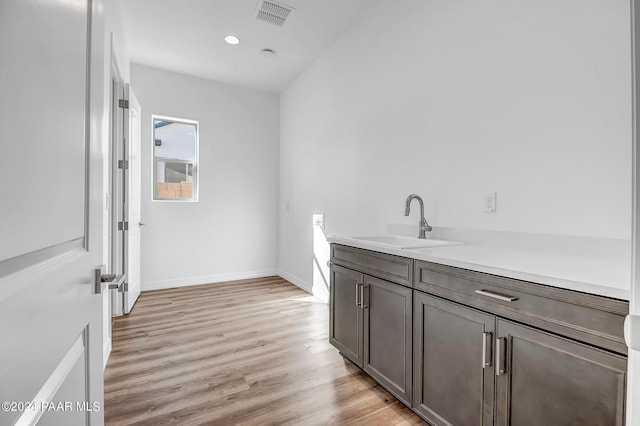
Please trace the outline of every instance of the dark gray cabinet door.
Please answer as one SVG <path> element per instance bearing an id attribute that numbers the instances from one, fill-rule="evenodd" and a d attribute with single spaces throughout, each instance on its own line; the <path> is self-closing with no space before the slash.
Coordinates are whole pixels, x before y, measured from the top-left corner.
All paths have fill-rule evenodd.
<path id="1" fill-rule="evenodd" d="M 497 377 L 497 425 L 540 426 L 554 425 L 599 426 L 624 425 L 626 358 L 505 320 L 498 320 L 498 338 L 500 349 L 496 348 L 498 368 L 503 371 Z"/>
<path id="2" fill-rule="evenodd" d="M 363 345 L 362 332 L 363 326 L 362 293 L 363 274 L 335 265 L 331 265 L 330 290 L 330 326 L 329 341 L 346 357 L 356 364 L 361 367 L 363 360 Z"/>
<path id="3" fill-rule="evenodd" d="M 396 284 L 365 275 L 364 280 L 363 306 L 364 316 L 364 370 L 399 399 L 410 405 L 412 390 L 412 289 Z"/>
<path id="4" fill-rule="evenodd" d="M 493 425 L 494 399 L 493 341 L 495 340 L 495 317 L 490 315 L 419 292 L 414 290 L 414 371 L 413 408 L 432 424 L 437 425 L 471 426 Z"/>

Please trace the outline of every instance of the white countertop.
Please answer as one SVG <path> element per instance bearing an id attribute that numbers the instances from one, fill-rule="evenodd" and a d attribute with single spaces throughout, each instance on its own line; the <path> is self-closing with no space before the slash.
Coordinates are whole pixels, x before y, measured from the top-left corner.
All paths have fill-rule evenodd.
<path id="1" fill-rule="evenodd" d="M 347 237 L 334 236 L 326 238 L 329 242 L 451 266 L 572 290 L 624 300 L 630 300 L 630 264 L 623 260 L 550 253 L 539 251 L 516 249 L 477 244 L 466 244 L 414 249 L 400 249 Z"/>

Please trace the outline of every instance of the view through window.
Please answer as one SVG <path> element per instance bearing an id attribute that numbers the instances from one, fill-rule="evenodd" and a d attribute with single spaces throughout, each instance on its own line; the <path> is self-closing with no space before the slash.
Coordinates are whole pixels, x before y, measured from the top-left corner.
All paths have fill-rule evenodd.
<path id="1" fill-rule="evenodd" d="M 197 121 L 157 116 L 152 117 L 153 122 L 154 182 L 154 200 L 188 201 L 197 201 L 198 137 L 199 126 Z"/>

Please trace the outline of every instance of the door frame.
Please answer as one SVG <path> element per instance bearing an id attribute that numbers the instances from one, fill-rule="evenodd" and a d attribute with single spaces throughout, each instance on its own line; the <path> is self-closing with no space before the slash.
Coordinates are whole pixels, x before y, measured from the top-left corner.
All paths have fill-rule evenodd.
<path id="1" fill-rule="evenodd" d="M 121 201 L 124 190 L 124 183 L 119 173 L 118 162 L 119 158 L 123 156 L 124 145 L 123 138 L 124 124 L 123 109 L 119 107 L 119 100 L 124 98 L 124 91 L 125 83 L 117 60 L 112 36 L 111 48 L 110 109 L 109 168 L 110 213 L 109 228 L 109 272 L 119 274 L 124 267 L 123 249 L 122 249 L 123 239 L 118 230 L 118 222 L 123 220 L 123 207 Z"/>
<path id="2" fill-rule="evenodd" d="M 124 227 L 123 236 L 123 273 L 126 277 L 122 294 L 122 314 L 130 314 L 141 292 L 140 262 L 141 230 L 143 225 L 141 211 L 141 161 L 142 147 L 141 128 L 142 124 L 141 113 L 141 107 L 130 83 L 124 85 L 124 98 L 126 105 L 123 109 L 123 158 L 125 166 L 123 172 L 123 217 L 124 223 L 129 225 Z"/>
<path id="3" fill-rule="evenodd" d="M 117 141 L 118 135 L 122 136 L 122 117 L 118 118 L 123 112 L 118 107 L 118 99 L 122 99 L 123 93 L 124 83 L 114 48 L 113 36 L 112 35 L 111 44 L 110 105 L 109 142 L 109 174 L 108 178 L 109 182 L 109 233 L 108 237 L 109 243 L 108 269 L 110 273 L 116 273 L 117 239 L 117 225 L 118 215 L 116 214 L 117 208 L 117 198 L 116 194 L 117 186 Z"/>
<path id="4" fill-rule="evenodd" d="M 124 86 L 122 74 L 117 58 L 113 32 L 110 36 L 110 61 L 108 65 L 109 72 L 108 111 L 104 114 L 108 117 L 107 128 L 107 149 L 105 163 L 106 195 L 105 193 L 106 213 L 104 232 L 104 255 L 106 272 L 115 273 L 114 268 L 117 235 L 115 231 L 117 227 L 117 215 L 115 215 L 114 179 L 116 175 L 114 170 L 117 165 L 117 160 L 114 151 L 116 137 L 119 133 L 117 129 L 122 124 L 118 122 L 117 94 L 117 88 Z M 106 367 L 112 348 L 112 313 L 113 301 L 109 288 L 105 292 L 103 304 L 104 308 L 103 317 L 103 369 Z"/>
<path id="5" fill-rule="evenodd" d="M 640 30 L 636 24 L 640 22 L 640 0 L 630 0 L 631 48 L 632 112 L 632 220 L 631 243 L 631 279 L 629 315 L 640 315 L 640 198 L 638 194 L 640 187 L 640 121 L 637 116 L 640 111 Z M 630 426 L 640 424 L 640 351 L 635 351 L 629 348 L 628 358 L 626 416 L 626 423 Z"/>

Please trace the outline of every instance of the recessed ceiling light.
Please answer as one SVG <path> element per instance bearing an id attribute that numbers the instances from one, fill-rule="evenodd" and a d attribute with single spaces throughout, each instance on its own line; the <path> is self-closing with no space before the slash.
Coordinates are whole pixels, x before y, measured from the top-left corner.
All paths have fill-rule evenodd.
<path id="1" fill-rule="evenodd" d="M 225 42 L 231 45 L 235 45 L 239 44 L 240 40 L 239 38 L 233 35 L 228 35 L 224 37 Z"/>
<path id="2" fill-rule="evenodd" d="M 265 57 L 272 57 L 276 54 L 275 53 L 272 49 L 263 49 L 261 52 L 261 54 Z"/>

